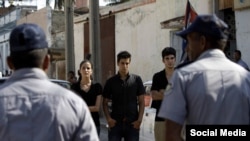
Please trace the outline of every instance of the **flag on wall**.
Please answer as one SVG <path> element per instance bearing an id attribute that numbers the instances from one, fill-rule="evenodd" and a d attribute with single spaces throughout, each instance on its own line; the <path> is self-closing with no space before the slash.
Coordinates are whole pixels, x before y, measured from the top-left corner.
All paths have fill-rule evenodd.
<path id="1" fill-rule="evenodd" d="M 190 0 L 187 0 L 186 9 L 184 20 L 184 29 L 186 29 L 195 19 L 198 14 L 196 12 L 189 1 Z M 181 62 L 185 62 L 187 59 L 187 55 L 185 50 L 186 50 L 187 43 L 186 40 L 183 39 L 182 48 Z"/>

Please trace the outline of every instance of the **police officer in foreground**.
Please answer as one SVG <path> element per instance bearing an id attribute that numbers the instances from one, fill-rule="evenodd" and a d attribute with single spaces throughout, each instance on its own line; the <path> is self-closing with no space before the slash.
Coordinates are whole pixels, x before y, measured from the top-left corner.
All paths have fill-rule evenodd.
<path id="1" fill-rule="evenodd" d="M 166 119 L 166 140 L 171 141 L 177 141 L 182 140 L 180 135 L 185 121 L 186 124 L 201 125 L 210 125 L 217 124 L 221 125 L 240 124 L 249 124 L 250 118 L 249 112 L 250 110 L 250 78 L 247 70 L 227 59 L 223 51 L 226 45 L 228 37 L 228 26 L 220 19 L 215 15 L 199 15 L 195 20 L 187 29 L 176 34 L 188 40 L 188 49 L 187 47 L 188 56 L 193 62 L 185 65 L 176 69 L 168 86 L 167 86 L 163 102 L 160 109 L 159 116 Z"/>
<path id="2" fill-rule="evenodd" d="M 0 140 L 3 141 L 99 141 L 95 126 L 88 108 L 84 101 L 74 93 L 50 81 L 45 73 L 48 69 L 50 61 L 50 56 L 48 53 L 48 45 L 45 34 L 41 28 L 34 24 L 22 24 L 14 28 L 10 35 L 9 44 L 10 42 L 10 56 L 8 56 L 7 61 L 9 66 L 14 72 L 5 83 L 0 86 Z"/>

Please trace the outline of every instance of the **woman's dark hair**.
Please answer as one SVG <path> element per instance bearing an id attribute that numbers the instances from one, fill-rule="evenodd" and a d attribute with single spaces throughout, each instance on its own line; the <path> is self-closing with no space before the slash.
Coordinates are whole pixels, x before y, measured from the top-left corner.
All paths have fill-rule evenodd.
<path id="1" fill-rule="evenodd" d="M 68 72 L 68 74 L 73 74 L 71 75 L 75 76 L 75 72 L 71 70 L 71 71 Z"/>
<path id="2" fill-rule="evenodd" d="M 196 36 L 197 39 L 200 39 L 203 35 L 209 43 L 209 47 L 212 49 L 217 49 L 224 50 L 228 42 L 227 43 L 227 39 L 218 39 L 214 37 L 207 35 L 205 35 L 201 33 L 197 33 Z"/>

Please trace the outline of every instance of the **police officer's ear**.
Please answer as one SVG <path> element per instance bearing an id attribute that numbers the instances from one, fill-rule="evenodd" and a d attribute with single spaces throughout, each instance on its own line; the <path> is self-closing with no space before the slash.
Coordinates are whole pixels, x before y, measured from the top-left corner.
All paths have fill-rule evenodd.
<path id="1" fill-rule="evenodd" d="M 49 67 L 50 63 L 50 56 L 51 55 L 47 54 L 44 59 L 42 69 L 45 71 L 47 71 Z"/>
<path id="2" fill-rule="evenodd" d="M 7 63 L 9 67 L 11 70 L 15 70 L 15 68 L 12 62 L 12 59 L 9 55 L 7 58 Z"/>
<path id="3" fill-rule="evenodd" d="M 205 36 L 203 35 L 201 35 L 200 40 L 200 45 L 202 49 L 203 50 L 207 49 L 207 40 Z"/>

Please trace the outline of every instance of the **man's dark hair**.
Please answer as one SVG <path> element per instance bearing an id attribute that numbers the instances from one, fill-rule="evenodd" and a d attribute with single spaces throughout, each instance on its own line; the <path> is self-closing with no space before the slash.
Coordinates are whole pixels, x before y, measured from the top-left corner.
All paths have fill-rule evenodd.
<path id="1" fill-rule="evenodd" d="M 242 51 L 238 50 L 233 51 L 239 55 L 239 57 L 241 57 L 241 52 Z"/>
<path id="2" fill-rule="evenodd" d="M 170 47 L 165 47 L 162 51 L 162 59 L 166 56 L 170 55 L 174 55 L 175 58 L 176 56 L 176 50 L 174 48 Z"/>
<path id="3" fill-rule="evenodd" d="M 71 75 L 75 76 L 75 72 L 71 70 L 72 71 L 68 71 L 68 74 L 73 74 Z"/>
<path id="4" fill-rule="evenodd" d="M 219 49 L 224 50 L 227 44 L 227 39 L 216 39 L 210 36 L 204 36 L 206 37 L 206 41 L 207 39 L 210 43 L 210 47 L 214 49 Z"/>
<path id="5" fill-rule="evenodd" d="M 13 65 L 14 66 L 17 71 L 17 69 L 26 68 L 42 68 L 43 62 L 45 57 L 49 52 L 48 53 L 48 48 L 45 48 L 41 49 L 36 49 L 29 51 L 13 52 L 11 52 L 10 57 L 12 61 Z"/>
<path id="6" fill-rule="evenodd" d="M 117 56 L 117 62 L 118 62 L 122 59 L 128 59 L 129 58 L 131 62 L 131 54 L 127 51 L 121 51 Z"/>
<path id="7" fill-rule="evenodd" d="M 227 39 L 218 39 L 214 37 L 208 35 L 204 35 L 203 33 L 196 32 L 196 37 L 198 41 L 203 35 L 209 43 L 210 46 L 208 46 L 212 49 L 217 49 L 224 50 L 227 44 Z"/>

